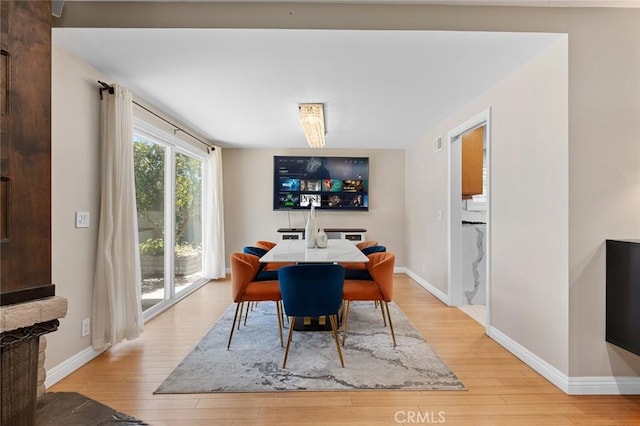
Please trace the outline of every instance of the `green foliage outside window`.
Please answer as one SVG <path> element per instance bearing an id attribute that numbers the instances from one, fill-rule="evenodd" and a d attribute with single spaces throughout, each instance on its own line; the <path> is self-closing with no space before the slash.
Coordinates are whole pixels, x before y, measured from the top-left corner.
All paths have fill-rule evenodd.
<path id="1" fill-rule="evenodd" d="M 157 238 L 153 239 L 148 239 L 145 241 L 140 243 L 140 254 L 143 255 L 155 256 L 164 254 L 164 240 L 161 238 Z M 184 242 L 175 245 L 175 255 L 178 257 L 187 257 L 196 255 L 201 253 L 201 246 L 194 246 L 190 243 Z"/>
<path id="2" fill-rule="evenodd" d="M 136 197 L 138 213 L 154 230 L 154 235 L 163 235 L 164 227 L 164 215 L 156 213 L 164 210 L 165 149 L 158 144 L 141 141 L 134 141 L 134 160 L 136 188 Z M 185 243 L 183 236 L 189 225 L 190 221 L 199 214 L 202 200 L 202 182 L 201 161 L 183 154 L 177 153 L 175 157 L 175 173 L 176 177 L 175 186 L 175 231 L 176 249 Z M 151 240 L 141 243 L 141 251 L 145 243 L 144 250 L 157 251 L 157 242 L 148 243 Z M 152 241 L 162 240 L 162 238 L 156 238 Z"/>

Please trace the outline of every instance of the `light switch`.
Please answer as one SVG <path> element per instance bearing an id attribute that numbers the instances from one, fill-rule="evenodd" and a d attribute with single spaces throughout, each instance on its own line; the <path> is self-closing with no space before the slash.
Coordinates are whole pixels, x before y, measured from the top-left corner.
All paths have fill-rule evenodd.
<path id="1" fill-rule="evenodd" d="M 437 213 L 437 219 L 438 221 L 442 221 L 443 219 L 443 212 L 442 210 L 438 210 Z"/>
<path id="2" fill-rule="evenodd" d="M 75 214 L 76 224 L 75 222 L 75 227 L 78 228 L 88 228 L 90 225 L 90 212 L 86 211 L 77 211 Z"/>
<path id="3" fill-rule="evenodd" d="M 438 152 L 442 150 L 443 146 L 443 140 L 442 136 L 438 136 L 433 142 L 433 150 L 434 152 Z"/>

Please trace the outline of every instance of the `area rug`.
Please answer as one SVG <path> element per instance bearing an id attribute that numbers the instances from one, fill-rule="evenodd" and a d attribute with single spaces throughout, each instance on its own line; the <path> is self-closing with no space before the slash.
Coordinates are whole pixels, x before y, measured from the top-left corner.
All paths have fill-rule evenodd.
<path id="1" fill-rule="evenodd" d="M 371 302 L 351 303 L 346 343 L 343 349 L 345 368 L 341 366 L 331 331 L 294 331 L 286 369 L 281 369 L 285 349 L 280 346 L 274 302 L 262 302 L 249 313 L 247 324 L 235 331 L 230 350 L 226 348 L 235 306 L 231 306 L 220 319 L 154 393 L 266 392 L 299 390 L 314 391 L 364 390 L 369 389 L 443 390 L 464 390 L 464 386 L 436 354 L 399 308 L 393 303 L 389 304 L 398 346 L 394 347 L 389 328 L 384 326 L 380 310 Z M 288 325 L 285 320 L 284 339 L 286 344 Z"/>

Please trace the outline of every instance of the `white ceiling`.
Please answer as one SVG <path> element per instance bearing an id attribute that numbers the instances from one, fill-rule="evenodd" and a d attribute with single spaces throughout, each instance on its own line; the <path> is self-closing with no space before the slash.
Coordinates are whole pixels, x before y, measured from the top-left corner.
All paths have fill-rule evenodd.
<path id="1" fill-rule="evenodd" d="M 55 28 L 53 41 L 129 88 L 138 98 L 159 108 L 216 143 L 228 147 L 304 147 L 305 143 L 297 118 L 297 104 L 303 102 L 322 102 L 326 104 L 327 146 L 339 148 L 402 148 L 412 143 L 427 130 L 554 42 L 558 35 L 489 33 L 303 30 L 273 30 L 83 29 Z M 567 7 L 640 7 L 640 0 L 279 0 L 283 2 L 425 4 Z M 136 0 L 149 2 L 182 0 Z M 233 0 L 267 2 L 273 0 Z"/>
<path id="2" fill-rule="evenodd" d="M 322 102 L 326 104 L 327 146 L 339 148 L 402 148 L 414 142 L 426 131 L 557 40 L 558 35 L 530 34 L 392 31 L 272 30 L 186 29 L 103 29 L 55 28 L 54 42 L 84 60 L 127 87 L 140 99 L 157 107 L 215 143 L 228 147 L 302 147 L 305 143 L 297 118 L 297 104 L 303 102 Z M 281 0 L 286 1 L 325 3 L 388 3 L 564 7 L 640 7 L 640 0 Z M 272 0 L 234 0 L 268 2 Z M 149 2 L 172 0 L 141 0 Z"/>
<path id="3" fill-rule="evenodd" d="M 559 39 L 558 34 L 419 31 L 291 30 L 275 29 L 153 29 L 53 28 L 54 43 L 90 64 L 130 90 L 141 100 L 158 108 L 215 143 L 225 147 L 306 147 L 297 116 L 297 103 L 324 102 L 327 127 L 327 148 L 403 148 L 415 142 L 425 132 Z"/>

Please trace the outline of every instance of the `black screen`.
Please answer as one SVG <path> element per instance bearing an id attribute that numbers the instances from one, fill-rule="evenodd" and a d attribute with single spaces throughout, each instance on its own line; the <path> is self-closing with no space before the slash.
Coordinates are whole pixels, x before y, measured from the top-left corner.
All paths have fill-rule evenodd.
<path id="1" fill-rule="evenodd" d="M 368 195 L 369 179 L 369 159 L 365 157 L 319 157 L 297 156 L 274 156 L 274 177 L 273 206 L 274 210 L 284 210 L 309 209 L 313 204 L 316 209 L 363 211 L 368 211 L 369 199 Z"/>

